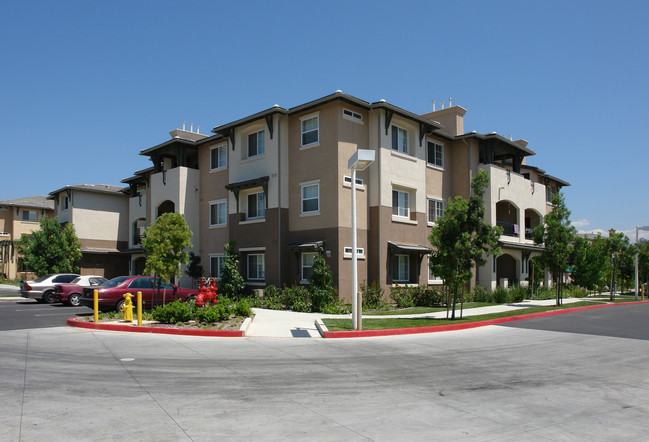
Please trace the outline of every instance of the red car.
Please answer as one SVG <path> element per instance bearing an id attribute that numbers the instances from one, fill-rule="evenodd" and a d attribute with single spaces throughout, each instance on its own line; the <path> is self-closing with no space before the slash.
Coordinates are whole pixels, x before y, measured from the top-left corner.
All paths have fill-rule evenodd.
<path id="1" fill-rule="evenodd" d="M 142 296 L 143 308 L 150 309 L 153 305 L 153 301 L 154 293 L 157 293 L 159 287 L 159 295 L 156 301 L 156 305 L 162 305 L 164 295 L 166 304 L 177 299 L 185 301 L 190 301 L 195 299 L 197 292 L 198 291 L 180 288 L 170 283 L 163 285 L 161 279 L 148 276 L 120 276 L 112 279 L 96 287 L 90 287 L 84 288 L 82 297 L 80 299 L 80 304 L 92 308 L 94 303 L 93 294 L 95 288 L 98 292 L 98 296 L 99 310 L 103 312 L 115 311 L 122 312 L 121 307 L 125 300 L 122 295 L 130 292 L 133 296 L 133 304 L 135 305 L 137 291 L 142 292 Z"/>
<path id="2" fill-rule="evenodd" d="M 69 283 L 61 284 L 56 284 L 54 287 L 54 291 L 50 296 L 53 302 L 64 302 L 70 305 L 75 306 L 80 305 L 79 299 L 81 298 L 84 287 L 95 287 L 100 285 L 107 281 L 107 279 L 100 276 L 90 275 L 84 275 L 76 278 Z"/>

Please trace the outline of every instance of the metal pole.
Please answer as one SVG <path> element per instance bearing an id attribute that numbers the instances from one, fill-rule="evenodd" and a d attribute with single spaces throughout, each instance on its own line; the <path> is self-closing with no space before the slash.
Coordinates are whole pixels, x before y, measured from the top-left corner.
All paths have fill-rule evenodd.
<path id="1" fill-rule="evenodd" d="M 357 292 L 358 281 L 357 270 L 357 235 L 356 226 L 357 222 L 356 209 L 356 195 L 355 191 L 356 173 L 356 169 L 352 169 L 351 174 L 351 188 L 352 232 L 352 325 L 354 330 L 358 330 L 360 325 L 358 320 L 359 314 L 358 315 L 359 307 Z"/>
<path id="2" fill-rule="evenodd" d="M 638 252 L 635 252 L 635 298 L 637 301 L 638 297 Z M 637 251 L 638 243 L 638 226 L 635 226 L 635 241 L 636 249 Z"/>

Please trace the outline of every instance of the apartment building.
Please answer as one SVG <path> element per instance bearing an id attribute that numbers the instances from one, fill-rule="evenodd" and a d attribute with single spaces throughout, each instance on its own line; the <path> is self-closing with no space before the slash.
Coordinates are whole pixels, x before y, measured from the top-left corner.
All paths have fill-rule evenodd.
<path id="1" fill-rule="evenodd" d="M 23 234 L 31 234 L 32 232 L 40 229 L 40 221 L 42 217 L 47 216 L 52 217 L 54 212 L 54 205 L 52 201 L 48 200 L 46 196 L 29 197 L 0 201 L 0 275 L 10 279 L 16 279 L 21 277 L 20 272 L 24 269 L 20 269 L 18 265 L 18 259 L 16 247 L 18 242 Z"/>
<path id="2" fill-rule="evenodd" d="M 500 284 L 524 283 L 529 274 L 529 259 L 540 250 L 528 235 L 551 209 L 547 197 L 569 184 L 525 163 L 534 153 L 524 140 L 514 140 L 495 134 L 464 133 L 465 108 L 454 106 L 419 115 L 381 100 L 371 103 L 338 91 L 330 95 L 289 109 L 277 106 L 214 128 L 210 136 L 182 128 L 170 132 L 172 139 L 139 152 L 151 159 L 153 166 L 123 181 L 130 189 L 129 214 L 129 247 L 132 273 L 142 268 L 143 256 L 138 240 L 140 231 L 166 210 L 184 213 L 192 233 L 193 252 L 199 255 L 212 276 L 218 277 L 223 264 L 224 244 L 236 239 L 240 258 L 240 270 L 250 289 L 305 283 L 311 274 L 314 255 L 323 253 L 343 300 L 351 300 L 351 189 L 357 194 L 358 270 L 359 282 L 379 282 L 385 290 L 396 284 L 442 284 L 428 269 L 429 244 L 427 236 L 450 196 L 469 196 L 471 179 L 480 169 L 488 172 L 491 181 L 486 195 L 487 217 L 493 225 L 502 225 L 501 254 L 476 271 L 475 282 L 491 290 Z M 359 171 L 353 184 L 347 160 L 359 149 L 375 150 L 375 161 L 365 171 Z"/>
<path id="3" fill-rule="evenodd" d="M 69 185 L 57 190 L 50 192 L 48 198 L 54 206 L 54 212 L 61 224 L 70 223 L 74 225 L 77 236 L 81 243 L 82 258 L 79 264 L 81 274 L 90 274 L 103 276 L 108 278 L 129 274 L 128 234 L 129 212 L 129 196 L 124 192 L 128 189 L 124 187 L 99 184 L 83 184 L 79 185 Z"/>

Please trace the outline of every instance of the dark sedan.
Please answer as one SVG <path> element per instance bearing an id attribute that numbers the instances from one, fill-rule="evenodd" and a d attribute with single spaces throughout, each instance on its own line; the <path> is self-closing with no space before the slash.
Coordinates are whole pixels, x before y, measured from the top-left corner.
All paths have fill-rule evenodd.
<path id="1" fill-rule="evenodd" d="M 163 284 L 160 279 L 148 276 L 120 276 L 112 279 L 96 287 L 84 288 L 82 297 L 80 299 L 80 304 L 94 309 L 93 293 L 96 288 L 98 295 L 99 310 L 103 312 L 116 311 L 121 313 L 121 307 L 125 300 L 122 295 L 130 292 L 133 296 L 133 303 L 136 304 L 136 296 L 137 292 L 142 292 L 142 296 L 143 308 L 151 309 L 153 305 L 154 293 L 156 297 L 155 305 L 159 305 L 163 303 L 163 298 L 166 303 L 179 299 L 184 301 L 195 299 L 197 291 L 180 288 L 171 283 Z"/>

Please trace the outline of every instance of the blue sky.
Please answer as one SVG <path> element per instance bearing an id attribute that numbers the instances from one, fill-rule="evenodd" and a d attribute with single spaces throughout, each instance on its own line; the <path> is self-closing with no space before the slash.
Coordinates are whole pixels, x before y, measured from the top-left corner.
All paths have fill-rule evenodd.
<path id="1" fill-rule="evenodd" d="M 465 131 L 494 132 L 527 140 L 537 154 L 527 162 L 573 184 L 564 191 L 574 226 L 583 231 L 606 231 L 611 227 L 635 237 L 635 225 L 649 225 L 649 142 L 642 136 L 649 120 L 648 52 L 649 36 L 649 1 L 551 1 L 405 1 L 253 2 L 186 1 L 35 2 L 27 1 L 4 3 L 0 40 L 2 62 L 0 72 L 0 117 L 2 161 L 0 200 L 47 193 L 69 184 L 115 184 L 151 164 L 138 152 L 167 140 L 169 131 L 182 125 L 183 120 L 200 126 L 202 132 L 278 104 L 287 109 L 339 90 L 370 102 L 382 99 L 415 113 L 430 112 L 433 100 L 446 100 L 466 108 Z"/>

